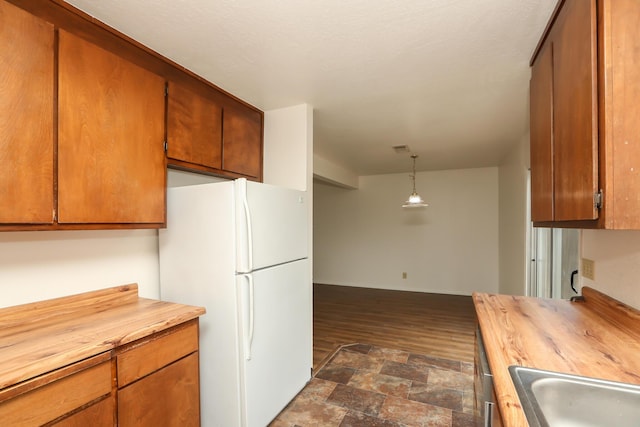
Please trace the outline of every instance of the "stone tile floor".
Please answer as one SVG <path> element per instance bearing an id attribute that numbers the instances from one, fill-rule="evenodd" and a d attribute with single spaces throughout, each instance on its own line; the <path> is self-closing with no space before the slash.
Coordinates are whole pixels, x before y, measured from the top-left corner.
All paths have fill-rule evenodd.
<path id="1" fill-rule="evenodd" d="M 473 364 L 362 344 L 353 344 L 339 349 L 270 425 L 270 427 L 318 427 L 322 426 L 359 427 L 423 427 L 430 426 L 463 427 L 475 427 L 477 423 L 474 413 Z"/>

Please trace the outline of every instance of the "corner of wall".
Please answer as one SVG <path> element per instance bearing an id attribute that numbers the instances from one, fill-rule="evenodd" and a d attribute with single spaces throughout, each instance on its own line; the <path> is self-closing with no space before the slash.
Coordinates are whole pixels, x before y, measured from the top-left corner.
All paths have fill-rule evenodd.
<path id="1" fill-rule="evenodd" d="M 338 165 L 314 153 L 313 160 L 313 175 L 315 179 L 348 189 L 357 189 L 359 186 L 359 178 L 357 174 Z"/>
<path id="2" fill-rule="evenodd" d="M 522 295 L 526 294 L 526 285 L 528 278 L 528 235 L 529 219 L 527 211 L 528 205 L 529 134 L 525 134 L 521 139 L 504 158 L 499 168 L 499 271 L 499 292 L 505 294 Z"/>

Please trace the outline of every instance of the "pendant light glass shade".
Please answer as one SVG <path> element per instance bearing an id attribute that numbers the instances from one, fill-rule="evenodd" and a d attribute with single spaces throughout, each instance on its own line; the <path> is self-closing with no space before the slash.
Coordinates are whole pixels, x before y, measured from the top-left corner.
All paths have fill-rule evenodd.
<path id="1" fill-rule="evenodd" d="M 401 206 L 404 208 L 414 208 L 427 207 L 428 205 L 417 192 L 415 182 L 416 175 L 416 171 L 415 167 L 416 159 L 418 156 L 414 154 L 410 156 L 413 160 L 413 172 L 410 176 L 412 180 L 413 190 L 407 201 Z"/>

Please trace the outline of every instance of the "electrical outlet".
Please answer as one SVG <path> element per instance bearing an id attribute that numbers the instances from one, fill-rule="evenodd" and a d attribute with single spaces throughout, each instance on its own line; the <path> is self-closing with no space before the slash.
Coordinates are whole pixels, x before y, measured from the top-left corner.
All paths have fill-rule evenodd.
<path id="1" fill-rule="evenodd" d="M 595 280 L 595 262 L 592 260 L 584 258 L 581 259 L 582 269 L 582 276 L 586 278 L 591 280 Z"/>
<path id="2" fill-rule="evenodd" d="M 405 272 L 402 273 L 402 278 L 405 279 L 407 278 L 407 273 Z"/>

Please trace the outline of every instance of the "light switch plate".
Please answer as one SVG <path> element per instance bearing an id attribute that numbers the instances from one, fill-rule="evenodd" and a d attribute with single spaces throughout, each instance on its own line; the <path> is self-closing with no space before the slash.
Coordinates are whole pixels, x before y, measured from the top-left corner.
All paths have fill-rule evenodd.
<path id="1" fill-rule="evenodd" d="M 584 258 L 581 259 L 582 269 L 582 276 L 586 278 L 591 280 L 595 280 L 595 262 L 592 260 Z"/>

